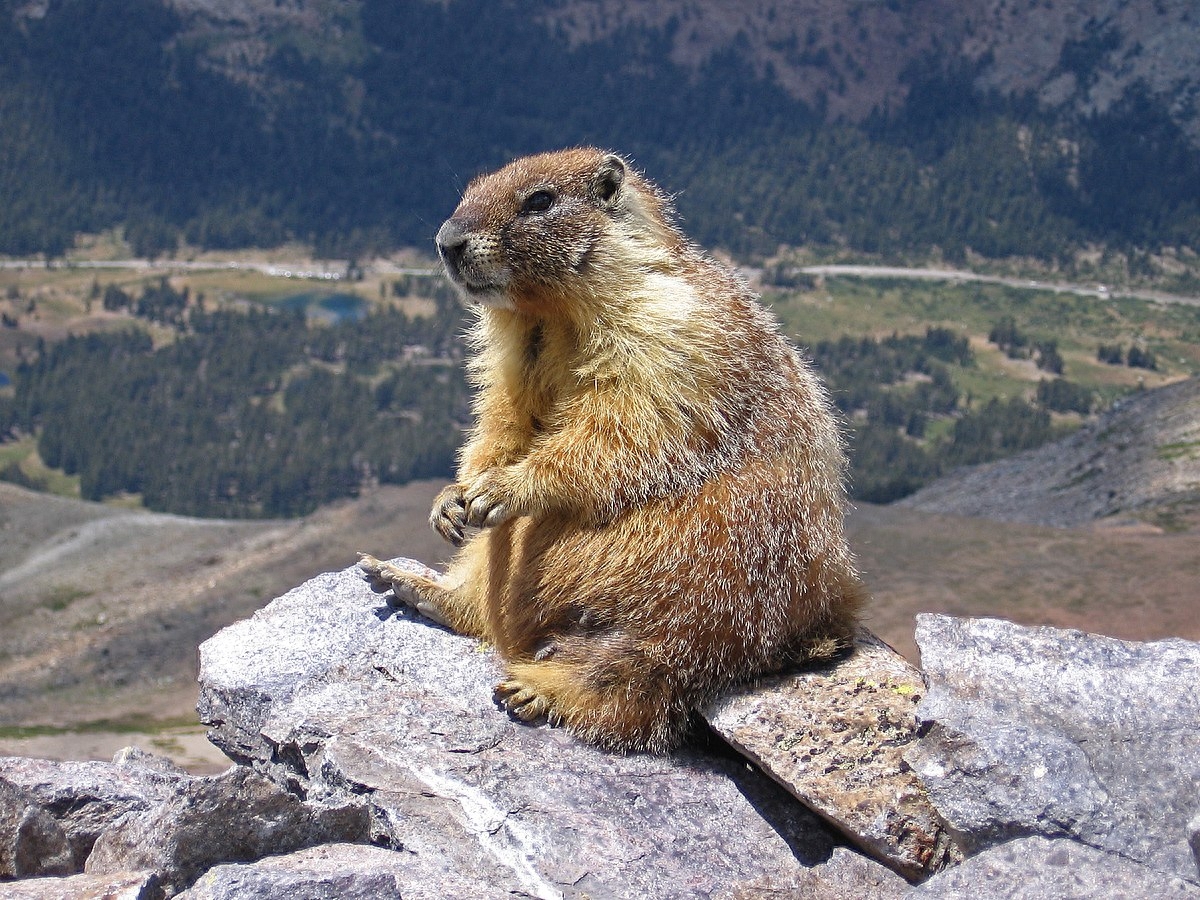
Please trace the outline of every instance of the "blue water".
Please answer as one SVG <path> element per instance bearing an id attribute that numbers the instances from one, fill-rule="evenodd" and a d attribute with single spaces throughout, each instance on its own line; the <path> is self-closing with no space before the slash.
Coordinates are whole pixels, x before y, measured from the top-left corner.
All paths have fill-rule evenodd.
<path id="1" fill-rule="evenodd" d="M 307 315 L 335 322 L 346 320 L 356 321 L 365 317 L 367 313 L 367 303 L 357 294 L 339 293 L 329 294 L 322 292 L 307 292 L 287 297 L 280 301 L 280 305 L 287 309 L 304 309 Z"/>

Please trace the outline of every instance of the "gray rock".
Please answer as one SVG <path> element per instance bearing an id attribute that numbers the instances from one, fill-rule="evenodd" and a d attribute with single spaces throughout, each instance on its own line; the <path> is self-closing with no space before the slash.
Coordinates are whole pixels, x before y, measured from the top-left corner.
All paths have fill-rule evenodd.
<path id="1" fill-rule="evenodd" d="M 863 900 L 901 900 L 909 895 L 909 882 L 883 865 L 845 847 L 838 847 L 827 862 L 797 872 L 786 882 L 765 876 L 739 888 L 730 896 L 735 900 Z"/>
<path id="2" fill-rule="evenodd" d="M 73 871 L 71 850 L 66 832 L 52 816 L 40 807 L 35 798 L 26 790 L 6 779 L 0 777 L 0 880 L 35 876 L 68 874 Z"/>
<path id="3" fill-rule="evenodd" d="M 41 809 L 54 818 L 66 833 L 71 849 L 71 865 L 60 875 L 81 871 L 96 839 L 102 832 L 127 813 L 147 809 L 171 796 L 177 783 L 189 776 L 167 760 L 130 748 L 118 754 L 116 762 L 65 762 L 17 757 L 0 757 L 0 776 L 27 792 Z"/>
<path id="4" fill-rule="evenodd" d="M 314 578 L 244 621 L 227 628 L 202 646 L 200 712 L 216 745 L 309 797 L 336 796 L 349 790 L 364 797 L 372 809 L 374 842 L 405 850 L 417 865 L 440 866 L 470 880 L 537 897 L 669 897 L 727 893 L 763 877 L 784 883 L 799 870 L 828 858 L 835 842 L 822 823 L 744 761 L 693 750 L 669 758 L 611 755 L 579 743 L 561 730 L 515 723 L 494 706 L 491 691 L 500 674 L 491 653 L 473 641 L 388 607 L 351 569 Z"/>
<path id="5" fill-rule="evenodd" d="M 1008 842 L 985 851 L 958 866 L 935 876 L 910 893 L 911 900 L 961 900 L 966 897 L 978 897 L 982 900 L 1094 900 L 1098 898 L 1120 898 L 1126 900 L 1190 900 L 1200 897 L 1200 888 L 1180 878 L 1171 876 L 1116 855 L 1104 852 L 1070 840 L 1052 840 L 1034 836 Z"/>
<path id="6" fill-rule="evenodd" d="M 1188 823 L 1188 838 L 1191 849 L 1198 868 L 1200 868 L 1200 814 L 1199 814 Z"/>
<path id="7" fill-rule="evenodd" d="M 314 900 L 440 900 L 444 898 L 471 898 L 505 900 L 513 896 L 510 890 L 495 884 L 476 880 L 416 854 L 361 845 L 329 844 L 286 855 L 268 857 L 256 863 L 220 865 L 209 870 L 190 889 L 179 895 L 179 900 L 274 900 L 293 897 Z"/>
<path id="8" fill-rule="evenodd" d="M 0 899 L 5 900 L 161 900 L 163 893 L 156 876 L 150 872 L 127 872 L 101 876 L 82 874 L 65 877 L 30 878 L 22 881 L 0 884 Z"/>
<path id="9" fill-rule="evenodd" d="M 271 853 L 283 853 L 328 842 L 365 840 L 369 826 L 365 806 L 349 798 L 341 804 L 324 805 L 304 802 L 264 777 L 244 767 L 236 767 L 221 776 L 182 779 L 169 799 L 145 811 L 127 815 L 100 834 L 84 868 L 90 874 L 110 874 L 125 871 L 149 870 L 157 873 L 168 896 L 188 887 L 203 872 L 217 863 L 256 860 Z"/>
<path id="10" fill-rule="evenodd" d="M 907 877 L 922 878 L 960 858 L 912 769 L 903 760 L 902 753 L 917 737 L 916 705 L 925 691 L 921 672 L 864 628 L 856 639 L 854 652 L 830 665 L 761 681 L 723 697 L 703 711 L 713 729 L 762 768 L 802 802 L 825 818 L 864 850 Z"/>
<path id="11" fill-rule="evenodd" d="M 1188 841 L 1187 823 L 1195 810 L 1200 768 L 1200 645 L 1180 640 L 1134 643 L 1046 627 L 1028 628 L 997 620 L 977 620 L 921 615 L 915 632 L 930 689 L 916 711 L 930 731 L 905 757 L 925 783 L 934 804 L 964 847 L 975 852 L 1020 836 L 1068 837 L 1191 881 L 1200 881 Z"/>

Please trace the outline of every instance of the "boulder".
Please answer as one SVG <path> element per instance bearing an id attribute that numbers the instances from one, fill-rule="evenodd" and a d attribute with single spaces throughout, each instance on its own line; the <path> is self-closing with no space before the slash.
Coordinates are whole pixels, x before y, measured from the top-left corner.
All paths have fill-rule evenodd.
<path id="1" fill-rule="evenodd" d="M 930 879 L 911 893 L 912 900 L 960 900 L 965 897 L 1016 898 L 1023 900 L 1093 900 L 1097 898 L 1121 898 L 1125 900 L 1198 900 L 1200 889 L 1194 884 L 1111 853 L 1107 853 L 1071 840 L 1030 836 L 997 845 Z"/>
<path id="2" fill-rule="evenodd" d="M 317 577 L 202 645 L 200 717 L 212 727 L 210 738 L 226 752 L 310 799 L 356 793 L 371 807 L 373 843 L 403 850 L 409 864 L 531 896 L 679 897 L 733 892 L 764 879 L 784 884 L 803 869 L 828 859 L 837 841 L 820 821 L 759 772 L 720 746 L 687 749 L 669 758 L 603 753 L 572 738 L 562 730 L 515 722 L 494 706 L 491 691 L 500 674 L 492 653 L 472 639 L 450 633 L 405 610 L 393 610 L 362 581 L 354 568 Z"/>
<path id="3" fill-rule="evenodd" d="M 119 753 L 113 763 L 46 760 L 16 757 L 0 757 L 0 776 L 26 792 L 35 805 L 57 822 L 66 835 L 70 848 L 70 863 L 66 869 L 55 874 L 80 873 L 96 839 L 103 831 L 129 812 L 145 810 L 169 797 L 178 783 L 190 776 L 167 760 L 130 747 Z"/>
<path id="4" fill-rule="evenodd" d="M 70 845 L 66 832 L 53 817 L 43 809 L 28 791 L 0 776 L 0 880 L 48 875 L 64 875 L 74 870 Z"/>
<path id="5" fill-rule="evenodd" d="M 155 872 L 168 896 L 180 892 L 213 865 L 223 862 L 257 860 L 269 854 L 287 852 L 328 842 L 365 840 L 369 829 L 366 807 L 349 797 L 339 804 L 306 803 L 268 779 L 244 767 L 236 767 L 221 776 L 185 778 L 178 783 L 171 797 L 146 811 L 128 814 L 100 834 L 84 867 L 90 875 L 146 870 Z"/>
<path id="6" fill-rule="evenodd" d="M 1022 627 L 1006 621 L 919 615 L 916 634 L 929 689 L 916 711 L 928 733 L 905 756 L 927 787 L 931 800 L 958 840 L 971 854 L 1026 835 L 1072 839 L 1194 883 L 1200 882 L 1189 841 L 1188 822 L 1196 812 L 1200 754 L 1200 644 L 1179 640 L 1135 643 L 1049 627 Z"/>
<path id="7" fill-rule="evenodd" d="M 921 673 L 877 637 L 861 629 L 850 654 L 827 665 L 797 673 L 765 679 L 722 697 L 703 711 L 712 728 L 810 808 L 819 813 L 859 847 L 910 879 L 920 879 L 961 858 L 914 773 L 903 760 L 903 752 L 917 737 L 916 707 L 925 690 Z"/>

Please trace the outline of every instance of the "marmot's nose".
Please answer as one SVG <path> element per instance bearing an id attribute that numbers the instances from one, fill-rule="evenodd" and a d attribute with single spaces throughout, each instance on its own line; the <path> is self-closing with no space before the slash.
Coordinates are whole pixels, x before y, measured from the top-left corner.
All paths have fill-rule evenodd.
<path id="1" fill-rule="evenodd" d="M 453 219 L 447 219 L 440 228 L 435 238 L 435 243 L 442 259 L 449 268 L 456 270 L 458 262 L 461 257 L 467 242 L 467 231 Z"/>

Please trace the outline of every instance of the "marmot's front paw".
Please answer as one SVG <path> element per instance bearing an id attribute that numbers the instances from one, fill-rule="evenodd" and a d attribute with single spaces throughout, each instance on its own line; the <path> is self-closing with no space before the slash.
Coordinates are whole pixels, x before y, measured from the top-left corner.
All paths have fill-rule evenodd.
<path id="1" fill-rule="evenodd" d="M 452 484 L 443 489 L 434 500 L 429 520 L 432 527 L 442 538 L 458 547 L 464 543 L 464 529 L 467 523 L 467 512 L 463 486 L 456 484 Z"/>
<path id="2" fill-rule="evenodd" d="M 492 469 L 482 474 L 466 489 L 463 499 L 467 526 L 483 528 L 494 527 L 511 518 L 516 514 L 515 504 L 512 492 L 504 482 L 503 469 Z"/>

